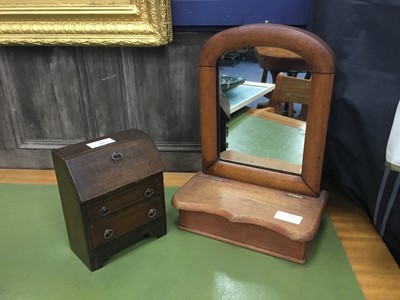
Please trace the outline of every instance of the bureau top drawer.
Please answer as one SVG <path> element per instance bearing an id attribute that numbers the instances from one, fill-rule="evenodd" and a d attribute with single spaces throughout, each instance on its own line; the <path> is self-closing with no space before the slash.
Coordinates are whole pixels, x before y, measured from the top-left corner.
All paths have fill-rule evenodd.
<path id="1" fill-rule="evenodd" d="M 141 183 L 134 185 L 128 189 L 117 194 L 109 198 L 96 202 L 92 204 L 88 204 L 88 216 L 90 221 L 106 217 L 127 206 L 131 205 L 140 201 L 144 199 L 148 199 L 157 196 L 159 197 L 164 194 L 162 180 L 161 176 L 156 176 L 151 179 Z"/>
<path id="2" fill-rule="evenodd" d="M 59 155 L 66 163 L 69 173 L 79 195 L 80 201 L 84 202 L 97 197 L 111 192 L 124 186 L 155 174 L 162 172 L 164 168 L 159 152 L 154 142 L 148 135 L 136 130 L 131 130 L 94 140 L 96 147 L 92 149 L 89 145 L 93 144 L 93 140 L 63 148 L 53 153 Z M 101 142 L 105 140 L 113 142 L 102 144 Z"/>

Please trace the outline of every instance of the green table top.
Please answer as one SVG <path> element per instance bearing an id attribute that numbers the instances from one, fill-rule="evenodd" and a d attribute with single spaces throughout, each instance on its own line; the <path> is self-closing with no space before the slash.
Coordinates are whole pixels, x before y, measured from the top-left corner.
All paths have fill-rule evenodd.
<path id="1" fill-rule="evenodd" d="M 177 229 L 178 213 L 170 204 L 170 199 L 177 188 L 166 188 L 168 227 L 168 234 L 158 239 L 146 239 L 115 255 L 100 269 L 91 273 L 69 247 L 57 186 L 45 185 L 0 185 L 0 299 L 203 299 L 363 299 L 363 295 L 352 271 L 344 251 L 328 216 L 324 216 L 320 231 L 312 246 L 310 256 L 306 265 L 300 265 L 211 239 L 193 234 Z"/>
<path id="2" fill-rule="evenodd" d="M 302 165 L 305 134 L 305 130 L 278 123 L 248 114 L 244 111 L 239 111 L 232 115 L 231 119 L 228 123 L 229 131 L 229 135 L 227 140 L 229 144 L 229 149 L 255 156 L 260 157 L 278 159 L 287 162 Z"/>

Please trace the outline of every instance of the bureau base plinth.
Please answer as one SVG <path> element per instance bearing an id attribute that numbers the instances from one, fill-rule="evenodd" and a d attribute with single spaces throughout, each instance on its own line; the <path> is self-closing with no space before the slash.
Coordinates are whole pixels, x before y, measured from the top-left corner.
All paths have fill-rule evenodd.
<path id="1" fill-rule="evenodd" d="M 167 230 L 166 223 L 166 218 L 164 217 L 152 224 L 148 224 L 121 237 L 113 241 L 113 243 L 103 245 L 93 250 L 93 253 L 88 261 L 82 260 L 88 268 L 92 271 L 102 268 L 107 262 L 107 261 L 112 260 L 112 256 L 125 249 L 132 246 L 138 242 L 144 240 L 151 242 L 154 238 L 158 239 L 167 234 Z"/>

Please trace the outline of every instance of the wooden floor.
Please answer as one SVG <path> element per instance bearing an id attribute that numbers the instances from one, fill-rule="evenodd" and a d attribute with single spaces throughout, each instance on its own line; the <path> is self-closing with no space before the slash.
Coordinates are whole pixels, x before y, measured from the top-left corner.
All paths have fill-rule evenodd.
<path id="1" fill-rule="evenodd" d="M 338 189 L 334 183 L 328 183 L 327 188 L 330 196 L 328 207 L 329 214 L 349 258 L 351 265 L 364 294 L 367 299 L 382 299 L 386 300 L 393 299 L 400 300 L 400 270 L 367 216 L 362 210 L 350 202 Z M 53 170 L 22 170 L 0 169 L 0 183 L 31 184 L 57 184 Z M 164 179 L 166 186 L 181 186 L 195 174 L 191 173 L 165 173 Z"/>

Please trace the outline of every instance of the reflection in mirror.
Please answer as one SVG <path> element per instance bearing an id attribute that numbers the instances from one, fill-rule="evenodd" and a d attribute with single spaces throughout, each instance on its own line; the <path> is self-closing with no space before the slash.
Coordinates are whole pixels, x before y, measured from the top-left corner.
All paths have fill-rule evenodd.
<path id="1" fill-rule="evenodd" d="M 235 163 L 300 175 L 302 166 L 306 125 L 307 109 L 311 79 L 305 63 L 298 55 L 285 49 L 266 47 L 250 47 L 252 48 L 239 49 L 225 54 L 220 58 L 218 68 L 220 113 L 219 118 L 219 141 L 220 159 Z"/>

